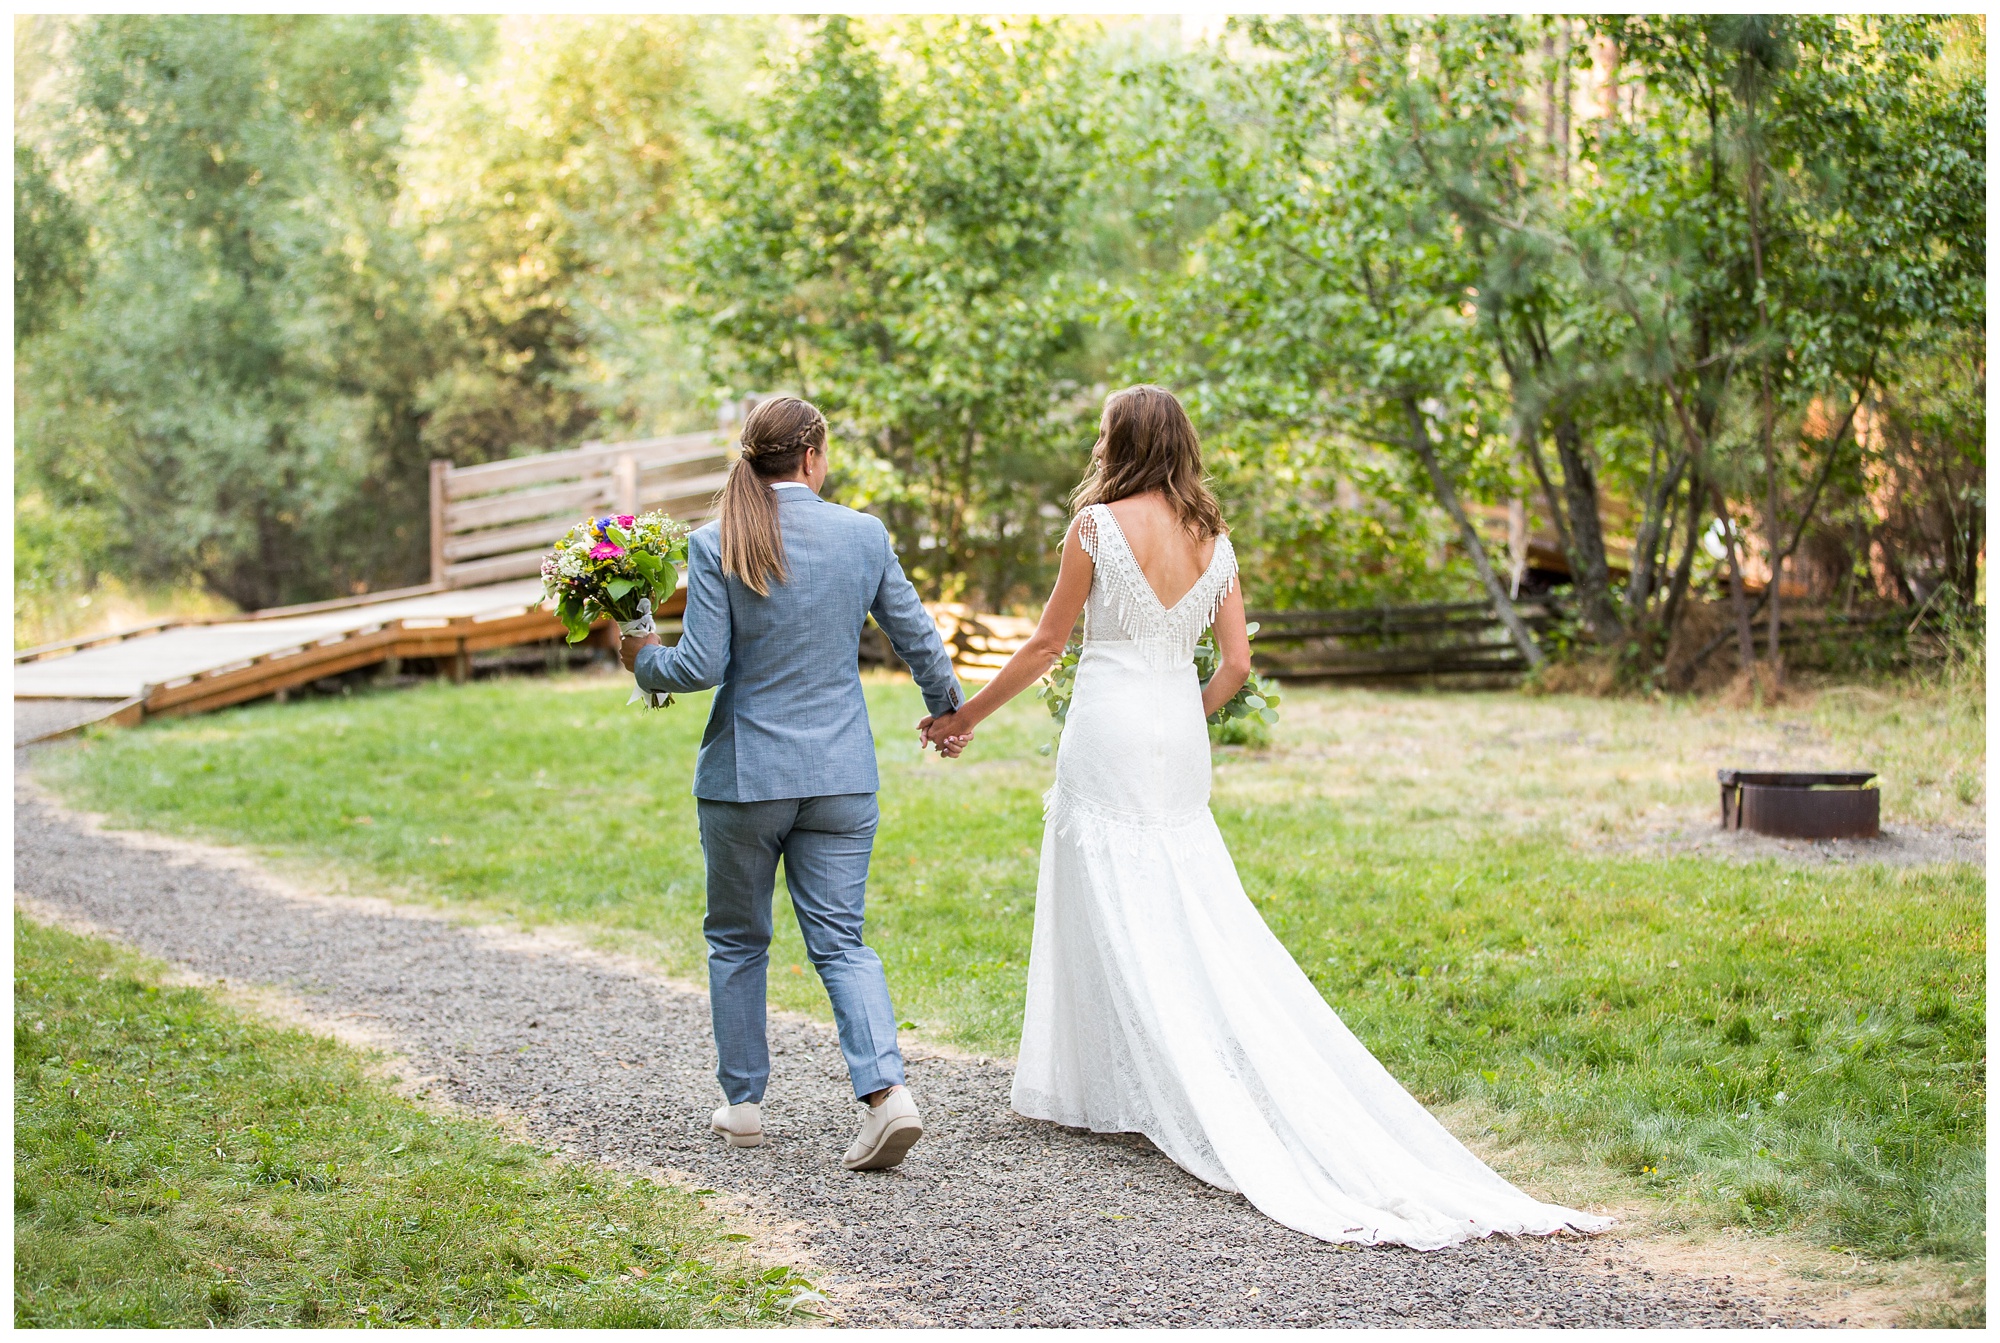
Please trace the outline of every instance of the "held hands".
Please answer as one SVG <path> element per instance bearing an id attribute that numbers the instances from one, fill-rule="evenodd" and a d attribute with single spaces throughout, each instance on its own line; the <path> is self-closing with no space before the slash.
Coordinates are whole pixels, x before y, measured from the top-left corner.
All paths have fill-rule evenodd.
<path id="1" fill-rule="evenodd" d="M 622 639 L 619 648 L 619 657 L 624 669 L 630 672 L 635 670 L 636 659 L 640 649 L 650 645 L 659 645 L 662 641 L 656 633 L 650 633 L 640 636 L 627 636 Z"/>
<path id="2" fill-rule="evenodd" d="M 973 738 L 973 725 L 960 710 L 943 715 L 932 715 L 924 717 L 917 726 L 922 744 L 928 747 L 935 747 L 943 758 L 957 758 Z"/>

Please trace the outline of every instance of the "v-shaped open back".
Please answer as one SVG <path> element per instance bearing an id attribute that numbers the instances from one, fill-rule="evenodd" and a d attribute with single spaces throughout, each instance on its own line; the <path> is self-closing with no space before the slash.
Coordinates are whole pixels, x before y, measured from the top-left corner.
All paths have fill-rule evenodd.
<path id="1" fill-rule="evenodd" d="M 1079 539 L 1096 566 L 1086 610 L 1086 640 L 1123 639 L 1141 644 L 1152 664 L 1163 667 L 1192 660 L 1195 644 L 1235 582 L 1238 570 L 1232 544 L 1226 535 L 1217 536 L 1209 563 L 1195 582 L 1171 607 L 1162 601 L 1146 577 L 1118 521 L 1106 504 L 1086 507 L 1079 520 Z"/>
<path id="2" fill-rule="evenodd" d="M 1179 597 L 1171 603 L 1159 596 L 1159 589 L 1145 573 L 1143 563 L 1138 560 L 1136 552 L 1114 510 L 1105 504 L 1105 513 L 1140 573 L 1143 580 L 1163 612 L 1170 614 L 1194 593 L 1215 563 L 1222 539 L 1219 535 L 1211 546 L 1211 558 Z"/>

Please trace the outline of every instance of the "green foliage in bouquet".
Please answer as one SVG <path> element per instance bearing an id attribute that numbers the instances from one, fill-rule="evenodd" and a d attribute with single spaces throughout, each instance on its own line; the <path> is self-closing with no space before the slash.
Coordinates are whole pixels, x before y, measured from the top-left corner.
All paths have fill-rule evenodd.
<path id="1" fill-rule="evenodd" d="M 1212 740 L 1221 744 L 1262 745 L 1268 741 L 1268 728 L 1278 722 L 1280 697 L 1277 683 L 1252 671 L 1236 694 L 1207 719 Z M 1059 659 L 1043 679 L 1036 693 L 1046 702 L 1060 734 L 1074 696 L 1075 678 L 1083 644 L 1081 634 L 1071 637 Z M 1205 686 L 1221 664 L 1212 628 L 1203 633 L 1196 646 L 1194 658 L 1198 679 Z M 1247 634 L 1253 638 L 1260 627 L 1254 621 L 1247 626 Z M 1053 742 L 1040 747 L 1040 754 L 1050 754 Z"/>
<path id="2" fill-rule="evenodd" d="M 1221 744 L 1242 745 L 1263 745 L 1268 743 L 1270 727 L 1278 722 L 1280 697 L 1277 683 L 1252 670 L 1239 690 L 1207 720 L 1211 729 L 1211 739 Z M 1194 661 L 1199 679 L 1204 686 L 1215 674 L 1221 660 L 1211 628 L 1197 642 Z M 1246 633 L 1253 639 L 1260 627 L 1255 621 L 1246 626 Z"/>
<path id="3" fill-rule="evenodd" d="M 566 628 L 568 643 L 582 642 L 597 619 L 608 617 L 622 624 L 640 619 L 640 603 L 647 600 L 656 611 L 678 584 L 677 565 L 686 562 L 688 528 L 658 511 L 640 515 L 614 515 L 586 520 L 568 531 L 541 564 L 546 596 L 554 601 L 555 612 Z"/>
<path id="4" fill-rule="evenodd" d="M 1055 719 L 1058 733 L 1066 722 L 1067 714 L 1074 695 L 1075 676 L 1081 653 L 1083 640 L 1081 634 L 1072 636 L 1066 645 L 1060 658 L 1044 677 L 1037 690 L 1037 696 L 1047 702 L 1051 716 Z M 1041 754 L 1048 754 L 1053 744 L 1045 744 L 1041 749 Z"/>

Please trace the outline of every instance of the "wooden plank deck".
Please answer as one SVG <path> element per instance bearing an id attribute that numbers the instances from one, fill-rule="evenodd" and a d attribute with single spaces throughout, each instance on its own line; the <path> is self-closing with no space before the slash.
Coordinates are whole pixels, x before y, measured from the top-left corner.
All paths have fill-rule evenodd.
<path id="1" fill-rule="evenodd" d="M 540 579 L 527 579 L 475 588 L 391 595 L 385 600 L 251 615 L 237 619 L 148 627 L 96 642 L 80 641 L 16 654 L 13 694 L 17 700 L 139 700 L 147 714 L 200 712 L 259 697 L 393 657 L 451 658 L 460 678 L 472 652 L 560 637 L 563 627 L 543 606 Z"/>

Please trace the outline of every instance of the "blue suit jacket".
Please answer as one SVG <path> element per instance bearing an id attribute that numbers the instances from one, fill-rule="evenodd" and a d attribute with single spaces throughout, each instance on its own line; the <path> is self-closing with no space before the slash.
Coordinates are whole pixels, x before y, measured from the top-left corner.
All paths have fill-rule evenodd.
<path id="1" fill-rule="evenodd" d="M 706 800 L 745 802 L 875 792 L 878 786 L 874 744 L 857 665 L 864 619 L 872 614 L 899 657 L 909 666 L 933 714 L 959 706 L 961 690 L 937 629 L 901 568 L 882 522 L 871 516 L 823 500 L 804 486 L 777 486 L 788 579 L 763 598 L 721 569 L 718 527 L 712 522 L 691 533 L 685 611 L 679 644 L 641 649 L 634 670 L 641 689 L 682 693 L 718 687 L 698 756 L 693 793 Z"/>

